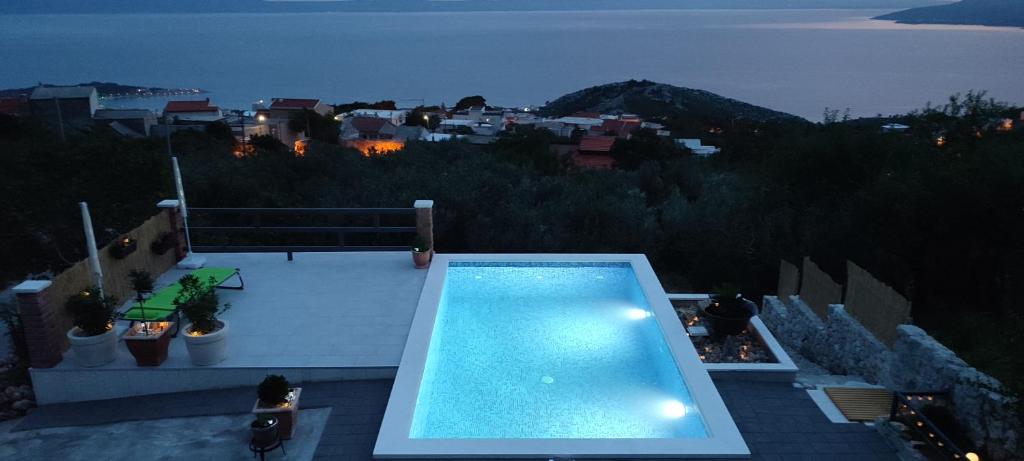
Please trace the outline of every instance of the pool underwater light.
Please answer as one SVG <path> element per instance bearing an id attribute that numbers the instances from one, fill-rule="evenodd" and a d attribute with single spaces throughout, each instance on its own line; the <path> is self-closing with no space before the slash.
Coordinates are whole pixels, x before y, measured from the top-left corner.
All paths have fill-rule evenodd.
<path id="1" fill-rule="evenodd" d="M 685 405 L 681 402 L 677 400 L 669 400 L 662 405 L 662 411 L 663 415 L 669 418 L 679 419 L 686 415 L 686 409 Z"/>

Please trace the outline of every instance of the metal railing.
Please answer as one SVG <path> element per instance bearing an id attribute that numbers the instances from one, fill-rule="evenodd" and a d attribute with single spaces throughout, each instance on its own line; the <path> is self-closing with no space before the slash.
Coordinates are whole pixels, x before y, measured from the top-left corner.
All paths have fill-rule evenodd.
<path id="1" fill-rule="evenodd" d="M 969 459 L 966 452 L 961 449 L 930 420 L 921 412 L 921 406 L 916 404 L 934 401 L 935 398 L 945 396 L 946 392 L 902 392 L 894 391 L 890 412 L 890 420 L 895 421 L 902 419 L 910 422 L 909 428 L 918 433 L 928 446 L 938 454 L 946 459 L 963 460 Z"/>
<path id="2" fill-rule="evenodd" d="M 287 252 L 290 260 L 293 252 L 401 251 L 410 249 L 411 236 L 417 232 L 415 208 L 189 208 L 189 217 L 193 252 Z"/>

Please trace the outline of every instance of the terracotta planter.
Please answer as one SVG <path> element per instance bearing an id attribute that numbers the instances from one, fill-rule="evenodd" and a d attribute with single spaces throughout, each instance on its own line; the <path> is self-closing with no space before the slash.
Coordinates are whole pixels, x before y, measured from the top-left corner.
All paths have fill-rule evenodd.
<path id="1" fill-rule="evenodd" d="M 83 336 L 81 328 L 74 327 L 66 333 L 73 353 L 75 363 L 79 366 L 84 367 L 98 367 L 114 361 L 116 357 L 116 349 L 118 338 L 113 329 L 109 330 L 103 334 L 92 336 Z"/>
<path id="2" fill-rule="evenodd" d="M 290 393 L 291 397 L 289 401 L 281 406 L 264 406 L 258 398 L 254 405 L 252 412 L 257 415 L 268 415 L 277 418 L 279 422 L 279 428 L 278 432 L 281 438 L 285 440 L 291 439 L 298 421 L 300 399 L 302 388 L 300 387 L 290 388 Z"/>
<path id="3" fill-rule="evenodd" d="M 419 252 L 413 251 L 413 259 L 416 269 L 423 269 L 428 267 L 431 261 L 432 251 Z"/>
<path id="4" fill-rule="evenodd" d="M 175 326 L 175 322 L 161 322 L 159 333 L 144 334 L 140 324 L 123 336 L 128 349 L 136 360 L 138 366 L 144 367 L 151 366 L 159 366 L 167 357 L 167 353 L 171 338 L 172 330 Z"/>
<path id="5" fill-rule="evenodd" d="M 199 366 L 205 366 L 214 365 L 221 362 L 226 358 L 227 352 L 227 343 L 229 326 L 227 321 L 219 320 L 218 323 L 222 326 L 213 332 L 197 336 L 192 335 L 192 324 L 189 324 L 185 327 L 183 335 L 192 364 Z"/>

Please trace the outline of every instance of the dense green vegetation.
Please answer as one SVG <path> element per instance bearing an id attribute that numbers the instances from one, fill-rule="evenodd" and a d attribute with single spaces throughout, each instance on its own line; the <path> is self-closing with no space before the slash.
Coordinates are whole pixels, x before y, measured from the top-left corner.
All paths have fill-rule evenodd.
<path id="1" fill-rule="evenodd" d="M 443 252 L 646 252 L 668 289 L 704 292 L 725 281 L 735 281 L 752 297 L 775 292 L 779 260 L 810 256 L 840 281 L 846 260 L 854 261 L 914 300 L 913 316 L 981 368 L 1018 387 L 1024 371 L 1012 351 L 1020 350 L 1024 238 L 1024 130 L 998 131 L 1000 118 L 1020 113 L 972 94 L 898 119 L 913 127 L 908 133 L 880 133 L 881 121 L 829 121 L 820 125 L 786 119 L 726 127 L 716 138 L 723 151 L 711 159 L 694 158 L 647 131 L 615 146 L 613 153 L 621 168 L 609 171 L 578 171 L 548 151 L 555 138 L 545 131 L 521 130 L 486 148 L 463 143 L 412 143 L 401 153 L 371 159 L 337 145 L 313 142 L 301 159 L 271 138 L 258 138 L 255 155 L 239 159 L 232 155 L 233 139 L 219 131 L 177 133 L 173 140 L 193 207 L 404 207 L 419 199 L 436 200 L 436 248 Z M 3 279 L 16 280 L 29 272 L 61 267 L 83 256 L 77 202 L 89 200 L 100 235 L 110 239 L 154 213 L 157 200 L 173 196 L 167 158 L 161 141 L 122 139 L 101 131 L 60 142 L 30 121 L 2 119 L 0 123 L 0 212 Z"/>

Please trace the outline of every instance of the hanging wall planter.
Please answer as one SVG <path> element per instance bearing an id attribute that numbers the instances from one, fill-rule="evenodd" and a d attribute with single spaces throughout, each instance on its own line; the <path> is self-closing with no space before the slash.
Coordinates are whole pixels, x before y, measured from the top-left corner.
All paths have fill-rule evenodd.
<path id="1" fill-rule="evenodd" d="M 116 241 L 110 248 L 110 255 L 117 259 L 123 259 L 130 254 L 135 252 L 138 244 L 137 240 L 127 237 L 123 237 Z"/>

